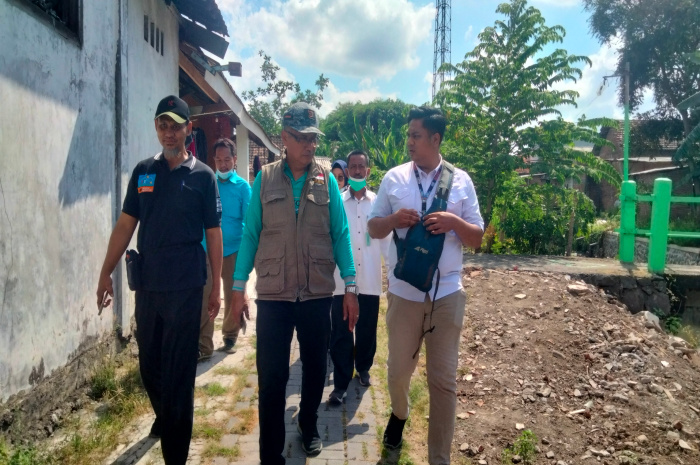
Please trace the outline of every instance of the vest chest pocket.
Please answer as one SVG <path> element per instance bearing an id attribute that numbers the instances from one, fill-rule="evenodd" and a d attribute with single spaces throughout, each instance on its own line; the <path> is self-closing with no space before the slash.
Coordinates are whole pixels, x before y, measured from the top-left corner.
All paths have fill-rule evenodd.
<path id="1" fill-rule="evenodd" d="M 255 267 L 257 275 L 257 280 L 256 289 L 259 294 L 280 293 L 284 288 L 284 284 L 285 278 L 284 267 L 285 263 L 284 256 L 285 243 L 280 232 L 276 232 L 272 234 L 261 234 L 259 248 L 255 258 Z"/>
<path id="2" fill-rule="evenodd" d="M 287 193 L 284 189 L 273 189 L 265 192 L 262 197 L 262 211 L 263 229 L 270 227 L 282 225 L 284 223 L 286 216 L 284 215 L 286 207 Z"/>
<path id="3" fill-rule="evenodd" d="M 330 227 L 329 200 L 328 186 L 324 184 L 322 185 L 313 185 L 309 190 L 306 196 L 305 214 L 305 218 L 308 224 L 313 227 L 322 227 L 324 231 Z"/>
<path id="4" fill-rule="evenodd" d="M 330 236 L 322 235 L 324 236 L 316 235 L 312 238 L 313 242 L 309 244 L 308 281 L 308 287 L 310 292 L 314 294 L 332 294 L 335 289 L 334 271 L 336 266 L 333 257 L 333 250 L 330 241 Z"/>

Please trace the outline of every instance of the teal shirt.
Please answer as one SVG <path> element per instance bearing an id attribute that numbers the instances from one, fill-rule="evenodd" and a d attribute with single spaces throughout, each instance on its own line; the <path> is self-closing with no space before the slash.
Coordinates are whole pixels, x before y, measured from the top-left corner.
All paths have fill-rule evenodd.
<path id="1" fill-rule="evenodd" d="M 245 217 L 251 197 L 251 188 L 248 182 L 243 179 L 234 171 L 232 175 L 226 180 L 222 179 L 217 176 L 217 181 L 222 207 L 222 215 L 221 224 L 223 244 L 223 256 L 225 257 L 237 252 L 240 247 L 244 225 L 244 221 Z M 202 244 L 206 251 L 206 234 Z"/>
<path id="2" fill-rule="evenodd" d="M 260 234 L 262 229 L 262 207 L 260 199 L 261 181 L 261 176 L 259 172 L 253 184 L 251 200 L 247 211 L 240 250 L 237 257 L 233 288 L 239 290 L 243 290 L 253 268 L 255 256 L 258 248 Z M 330 233 L 333 245 L 334 258 L 340 271 L 341 277 L 347 282 L 353 281 L 356 273 L 353 261 L 349 227 L 340 192 L 334 176 L 328 176 L 330 227 Z M 297 181 L 285 163 L 284 173 L 290 178 L 295 204 L 295 208 L 298 213 L 298 204 L 308 173 L 304 173 Z"/>

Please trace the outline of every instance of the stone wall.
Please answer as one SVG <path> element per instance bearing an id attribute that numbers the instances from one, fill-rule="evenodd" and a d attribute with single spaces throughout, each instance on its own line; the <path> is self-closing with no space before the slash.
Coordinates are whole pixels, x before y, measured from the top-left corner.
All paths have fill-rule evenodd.
<path id="1" fill-rule="evenodd" d="M 643 310 L 654 311 L 659 311 L 665 314 L 670 313 L 671 305 L 667 289 L 667 284 L 665 278 L 660 276 L 642 277 L 596 274 L 579 274 L 573 276 L 602 289 L 626 305 L 631 313 L 635 314 Z"/>
<path id="2" fill-rule="evenodd" d="M 700 266 L 700 249 L 673 245 L 668 245 L 666 264 Z M 619 251 L 619 235 L 615 232 L 605 232 L 601 240 L 602 248 L 597 251 L 596 256 L 602 258 L 617 258 Z M 635 263 L 648 263 L 649 240 L 641 237 L 637 237 L 635 243 Z"/>

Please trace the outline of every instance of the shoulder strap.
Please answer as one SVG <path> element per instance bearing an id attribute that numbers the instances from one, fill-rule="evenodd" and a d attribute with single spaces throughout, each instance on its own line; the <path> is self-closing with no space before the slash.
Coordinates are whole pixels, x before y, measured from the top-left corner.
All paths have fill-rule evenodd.
<path id="1" fill-rule="evenodd" d="M 439 179 L 436 193 L 436 197 L 438 197 L 446 202 L 449 196 L 453 180 L 455 167 L 447 161 L 443 161 L 443 167 L 440 179 Z"/>

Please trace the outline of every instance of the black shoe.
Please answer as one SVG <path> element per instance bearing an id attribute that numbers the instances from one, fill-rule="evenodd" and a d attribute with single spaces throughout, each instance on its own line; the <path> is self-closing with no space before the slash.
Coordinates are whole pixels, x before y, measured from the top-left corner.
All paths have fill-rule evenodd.
<path id="1" fill-rule="evenodd" d="M 161 438 L 162 432 L 162 428 L 160 420 L 157 416 L 155 420 L 153 423 L 149 434 L 149 438 L 157 439 Z"/>
<path id="2" fill-rule="evenodd" d="M 371 385 L 370 379 L 370 375 L 368 371 L 363 371 L 358 374 L 359 382 L 361 386 L 367 387 Z"/>
<path id="3" fill-rule="evenodd" d="M 383 440 L 384 446 L 389 449 L 398 449 L 402 444 L 402 435 L 406 420 L 401 420 L 392 413 L 384 433 Z"/>
<path id="4" fill-rule="evenodd" d="M 329 404 L 336 405 L 341 405 L 346 394 L 346 391 L 342 389 L 337 388 L 333 390 L 329 396 L 328 400 Z"/>
<path id="5" fill-rule="evenodd" d="M 310 456 L 317 455 L 321 452 L 322 448 L 322 443 L 317 427 L 314 426 L 313 430 L 308 434 L 303 433 L 300 425 L 297 423 L 297 430 L 302 438 L 302 448 L 306 454 Z"/>

